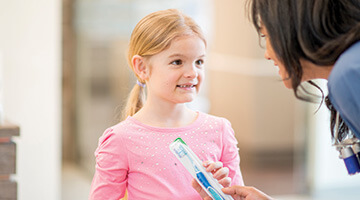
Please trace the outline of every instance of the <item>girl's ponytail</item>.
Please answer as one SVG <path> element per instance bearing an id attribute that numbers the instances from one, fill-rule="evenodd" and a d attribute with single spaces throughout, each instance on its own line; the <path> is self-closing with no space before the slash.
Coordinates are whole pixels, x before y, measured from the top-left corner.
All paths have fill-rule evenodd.
<path id="1" fill-rule="evenodd" d="M 125 107 L 124 107 L 121 120 L 125 120 L 128 116 L 132 116 L 142 108 L 145 102 L 146 97 L 145 90 L 145 84 L 141 83 L 142 82 L 137 81 L 137 84 L 135 84 L 128 97 L 127 100 Z"/>

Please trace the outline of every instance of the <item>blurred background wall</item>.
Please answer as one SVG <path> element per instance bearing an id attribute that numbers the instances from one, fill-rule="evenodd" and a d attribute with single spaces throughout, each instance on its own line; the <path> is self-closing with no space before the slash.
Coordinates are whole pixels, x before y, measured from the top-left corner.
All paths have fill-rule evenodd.
<path id="1" fill-rule="evenodd" d="M 3 88 L 2 101 L 7 119 L 19 125 L 21 129 L 21 135 L 16 141 L 18 145 L 18 166 L 16 178 L 19 183 L 19 199 L 87 199 L 95 163 L 94 153 L 99 138 L 105 129 L 119 121 L 119 114 L 129 91 L 135 83 L 125 59 L 127 45 L 132 29 L 141 18 L 153 11 L 169 8 L 177 8 L 194 18 L 203 29 L 208 39 L 207 72 L 206 83 L 196 101 L 188 106 L 216 115 L 228 118 L 231 122 L 239 142 L 241 161 L 241 167 L 246 185 L 254 185 L 267 193 L 285 199 L 355 199 L 359 196 L 360 176 L 348 176 L 341 160 L 337 158 L 338 154 L 331 146 L 327 111 L 324 105 L 317 113 L 317 104 L 304 103 L 296 100 L 291 90 L 285 89 L 272 62 L 264 59 L 264 49 L 260 48 L 258 36 L 246 16 L 244 0 L 84 0 L 35 0 L 25 1 L 0 1 L 0 84 Z"/>
<path id="2" fill-rule="evenodd" d="M 62 132 L 61 119 L 61 67 L 61 0 L 31 0 L 25 1 L 15 0 L 13 1 L 0 1 L 0 58 L 0 88 L 2 88 L 2 102 L 6 120 L 20 126 L 20 136 L 16 139 L 17 147 L 17 167 L 15 179 L 18 183 L 18 199 L 22 200 L 33 199 L 60 199 L 61 193 L 61 136 Z"/>

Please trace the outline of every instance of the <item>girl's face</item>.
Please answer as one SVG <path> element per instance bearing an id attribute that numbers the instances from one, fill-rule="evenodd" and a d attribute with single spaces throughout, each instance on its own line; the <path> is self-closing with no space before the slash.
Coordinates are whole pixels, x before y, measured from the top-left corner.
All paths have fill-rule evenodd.
<path id="1" fill-rule="evenodd" d="M 204 42 L 198 37 L 194 35 L 182 36 L 177 38 L 172 41 L 169 48 L 157 54 L 152 56 L 147 60 L 150 66 L 148 79 L 146 81 L 148 94 L 147 96 L 158 101 L 165 101 L 173 103 L 182 103 L 191 102 L 196 96 L 199 90 L 204 77 L 204 68 L 205 50 L 206 48 Z"/>
<path id="2" fill-rule="evenodd" d="M 290 89 L 292 88 L 291 82 L 291 79 L 290 79 L 283 63 L 281 63 L 279 59 L 277 57 L 273 49 L 271 44 L 270 39 L 268 36 L 267 30 L 266 30 L 265 26 L 262 26 L 261 32 L 262 36 L 260 37 L 264 37 L 266 42 L 266 45 L 265 58 L 269 60 L 273 60 L 275 66 L 277 66 L 279 70 L 279 74 L 286 88 Z"/>

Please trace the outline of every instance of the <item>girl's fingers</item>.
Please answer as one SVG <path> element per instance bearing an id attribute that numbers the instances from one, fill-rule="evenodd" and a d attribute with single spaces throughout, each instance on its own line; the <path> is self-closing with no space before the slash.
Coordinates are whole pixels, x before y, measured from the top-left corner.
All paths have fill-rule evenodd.
<path id="1" fill-rule="evenodd" d="M 229 169 L 226 167 L 224 167 L 216 171 L 213 175 L 214 178 L 218 180 L 222 179 L 228 176 L 229 173 Z"/>
<path id="2" fill-rule="evenodd" d="M 208 161 L 204 161 L 203 164 L 204 167 L 208 167 L 212 162 L 213 164 L 213 161 L 207 160 Z"/>
<path id="3" fill-rule="evenodd" d="M 211 162 L 206 164 L 208 165 L 204 167 L 206 167 L 206 171 L 211 172 L 216 171 L 221 168 L 223 167 L 223 163 L 221 162 Z"/>
<path id="4" fill-rule="evenodd" d="M 231 180 L 233 180 L 229 177 L 226 177 L 218 181 L 223 187 L 229 187 L 231 184 Z"/>
<path id="5" fill-rule="evenodd" d="M 200 195 L 204 200 L 212 200 L 212 198 L 207 195 L 207 194 L 203 189 L 194 178 L 192 181 L 192 186 Z"/>
<path id="6" fill-rule="evenodd" d="M 194 178 L 192 181 L 192 187 L 201 195 L 202 188 Z"/>

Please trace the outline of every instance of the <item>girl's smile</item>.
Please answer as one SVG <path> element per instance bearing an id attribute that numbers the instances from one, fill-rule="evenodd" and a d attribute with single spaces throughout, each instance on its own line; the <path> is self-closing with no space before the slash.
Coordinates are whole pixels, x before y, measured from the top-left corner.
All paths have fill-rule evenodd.
<path id="1" fill-rule="evenodd" d="M 196 85 L 197 84 L 193 84 L 189 83 L 190 84 L 185 84 L 177 85 L 178 88 L 186 90 L 190 90 L 195 89 Z"/>
<path id="2" fill-rule="evenodd" d="M 190 102 L 195 98 L 198 93 L 204 77 L 205 42 L 195 35 L 184 35 L 173 40 L 168 48 L 157 54 L 156 54 L 145 60 L 145 64 L 148 69 L 148 75 L 145 81 L 146 81 L 148 96 L 148 100 L 153 99 L 159 101 L 165 101 L 173 103 L 183 103 Z"/>

